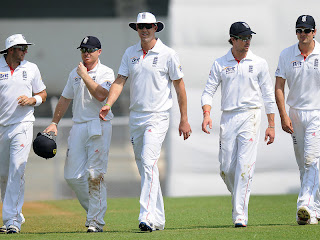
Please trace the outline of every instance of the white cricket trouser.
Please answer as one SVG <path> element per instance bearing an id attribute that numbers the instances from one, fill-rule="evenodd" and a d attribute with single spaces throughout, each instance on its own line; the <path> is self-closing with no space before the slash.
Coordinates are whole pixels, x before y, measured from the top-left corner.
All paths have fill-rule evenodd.
<path id="1" fill-rule="evenodd" d="M 90 122 L 80 123 L 74 123 L 70 132 L 70 135 L 68 139 L 68 150 L 64 172 L 65 179 L 76 194 L 80 203 L 87 212 L 86 226 L 94 226 L 102 229 L 105 224 L 104 218 L 107 208 L 107 192 L 106 185 L 104 181 L 104 174 L 106 173 L 108 160 L 108 155 L 111 141 L 112 129 L 111 121 L 106 121 L 95 120 Z"/>
<path id="2" fill-rule="evenodd" d="M 131 111 L 130 114 L 130 133 L 134 151 L 136 163 L 141 177 L 141 184 L 140 207 L 139 222 L 148 222 L 153 224 L 156 228 L 163 229 L 165 225 L 165 216 L 163 198 L 160 185 L 159 176 L 159 172 L 157 164 L 159 159 L 162 145 L 169 127 L 169 112 L 151 113 L 143 113 Z"/>
<path id="3" fill-rule="evenodd" d="M 1 198 L 3 203 L 2 216 L 4 224 L 8 227 L 10 225 L 14 225 L 21 229 L 21 225 L 24 221 L 22 213 L 22 208 L 24 201 L 24 196 L 25 184 L 24 175 L 25 169 L 31 146 L 33 135 L 33 122 L 24 122 L 7 126 L 0 126 L 0 166 L 1 164 L 0 172 L 0 176 Z"/>
<path id="4" fill-rule="evenodd" d="M 251 189 L 252 178 L 254 172 L 257 153 L 257 146 L 259 141 L 261 114 L 261 109 L 251 109 L 251 110 L 232 112 L 223 112 L 221 117 L 220 134 L 220 149 L 219 153 L 220 169 L 220 174 L 232 196 L 232 215 L 233 221 L 240 219 L 244 220 L 247 224 L 248 220 L 248 207 Z"/>
<path id="5" fill-rule="evenodd" d="M 299 169 L 301 186 L 297 202 L 297 209 L 305 205 L 311 212 L 311 217 L 316 217 L 320 218 L 320 209 L 319 186 L 319 168 L 320 146 L 320 110 L 298 110 L 290 107 L 289 114 L 293 126 L 294 132 L 292 135 L 293 143 L 296 159 Z"/>

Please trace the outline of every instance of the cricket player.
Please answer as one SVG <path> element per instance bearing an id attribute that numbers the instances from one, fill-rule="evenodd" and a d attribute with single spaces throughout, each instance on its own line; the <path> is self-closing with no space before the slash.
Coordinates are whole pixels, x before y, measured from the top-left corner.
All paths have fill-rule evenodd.
<path id="1" fill-rule="evenodd" d="M 114 80 L 114 71 L 101 63 L 99 57 L 102 51 L 99 39 L 93 36 L 86 36 L 81 42 L 80 47 L 82 61 L 76 68 L 71 71 L 66 85 L 56 107 L 52 122 L 44 131 L 49 132 L 54 131 L 56 136 L 58 134 L 57 125 L 65 113 L 72 99 L 73 99 L 73 123 L 68 140 L 68 149 L 64 172 L 64 176 L 67 182 L 76 194 L 80 203 L 87 213 L 85 226 L 88 227 L 87 232 L 102 232 L 105 224 L 104 218 L 107 208 L 107 191 L 104 178 L 107 169 L 108 157 L 111 139 L 112 129 L 111 120 L 114 116 L 110 111 L 106 117 L 106 121 L 100 121 L 99 116 L 100 108 L 105 105 L 109 92 L 110 87 Z"/>
<path id="2" fill-rule="evenodd" d="M 164 28 L 164 24 L 156 19 L 152 13 L 146 12 L 138 13 L 137 22 L 132 22 L 128 25 L 137 32 L 140 38 L 139 43 L 128 48 L 124 53 L 117 77 L 110 90 L 109 96 L 106 105 L 100 110 L 100 116 L 103 120 L 119 96 L 128 78 L 130 79 L 130 118 L 129 122 L 131 139 L 135 155 L 135 158 L 141 178 L 140 212 L 139 217 L 139 228 L 143 231 L 163 230 L 165 226 L 165 216 L 163 199 L 159 179 L 159 171 L 157 165 L 160 155 L 161 147 L 166 135 L 169 125 L 169 110 L 172 106 L 171 85 L 174 85 L 177 94 L 181 116 L 179 128 L 179 133 L 183 136 L 185 140 L 191 135 L 191 129 L 188 122 L 187 111 L 187 98 L 183 79 L 183 75 L 179 59 L 175 51 L 163 44 L 161 40 L 155 37 L 155 33 L 160 31 Z"/>
<path id="3" fill-rule="evenodd" d="M 296 218 L 299 225 L 312 224 L 317 224 L 320 217 L 319 178 L 320 137 L 320 73 L 319 69 L 320 49 L 320 45 L 314 38 L 317 32 L 315 22 L 313 17 L 309 15 L 300 15 L 296 22 L 296 35 L 298 39 L 297 43 L 283 50 L 280 55 L 279 60 L 278 67 L 275 74 L 276 78 L 276 84 L 275 91 L 277 104 L 281 119 L 282 129 L 292 136 L 293 143 L 296 160 L 299 168 L 301 186 L 297 202 L 297 214 Z M 287 103 L 290 107 L 288 116 L 285 107 L 285 98 L 284 89 L 286 80 L 289 88 L 289 92 L 287 98 Z"/>
<path id="4" fill-rule="evenodd" d="M 262 105 L 260 101 L 259 92 L 261 91 L 268 120 L 268 125 L 265 132 L 265 140 L 268 145 L 274 142 L 275 130 L 274 115 L 276 108 L 273 86 L 269 73 L 267 62 L 263 59 L 253 54 L 249 49 L 251 42 L 253 32 L 247 23 L 243 22 L 236 22 L 231 25 L 229 33 L 230 37 L 229 42 L 232 46 L 227 54 L 215 60 L 212 66 L 202 97 L 203 120 L 202 129 L 206 134 L 210 133 L 207 127 L 212 128 L 212 120 L 210 116 L 211 107 L 213 96 L 221 83 L 221 110 L 223 111 L 220 124 L 220 149 L 219 153 L 220 169 L 220 174 L 232 196 L 232 216 L 235 227 L 246 227 L 248 220 L 248 208 L 252 179 L 254 172 L 257 153 L 257 146 L 259 141 L 261 114 L 261 109 Z"/>
<path id="5" fill-rule="evenodd" d="M 0 229 L 0 233 L 19 233 L 21 229 L 21 225 L 25 220 L 21 211 L 24 201 L 24 192 L 25 186 L 24 175 L 25 169 L 33 138 L 34 107 L 46 101 L 47 94 L 45 85 L 42 80 L 40 72 L 36 64 L 24 60 L 29 45 L 33 45 L 33 43 L 28 43 L 22 34 L 14 34 L 6 39 L 4 50 L 0 51 L 3 55 L 0 59 L 0 151 L 1 155 L 0 162 L 0 177 L 1 199 L 3 203 L 2 210 L 2 216 L 4 225 Z"/>

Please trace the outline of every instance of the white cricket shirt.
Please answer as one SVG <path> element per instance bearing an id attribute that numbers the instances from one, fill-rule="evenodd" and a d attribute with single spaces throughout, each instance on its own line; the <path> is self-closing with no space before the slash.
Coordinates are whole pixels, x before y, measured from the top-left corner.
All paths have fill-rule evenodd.
<path id="1" fill-rule="evenodd" d="M 141 47 L 141 42 L 128 48 L 123 55 L 118 74 L 128 77 L 131 81 L 130 86 L 130 108 L 128 109 L 138 112 L 159 112 L 166 111 L 172 107 L 172 97 L 171 92 L 172 80 L 178 80 L 184 76 L 182 70 L 179 59 L 176 52 L 162 43 L 159 37 L 154 47 L 143 57 L 143 51 Z"/>
<path id="2" fill-rule="evenodd" d="M 31 98 L 33 93 L 38 93 L 46 89 L 46 87 L 43 82 L 41 76 L 40 72 L 36 64 L 24 60 L 20 64 L 15 70 L 12 75 L 9 67 L 3 55 L 0 59 L 0 126 L 5 126 L 22 122 L 33 121 L 35 120 L 33 113 L 34 113 L 34 106 L 22 106 L 18 105 L 17 97 L 24 95 Z"/>
<path id="3" fill-rule="evenodd" d="M 81 123 L 93 120 L 99 119 L 99 114 L 101 107 L 105 105 L 107 98 L 102 102 L 99 101 L 91 95 L 85 84 L 81 78 L 77 73 L 77 68 L 74 68 L 69 75 L 67 83 L 62 93 L 62 96 L 68 99 L 73 99 L 73 104 L 72 108 L 73 116 L 72 120 L 76 123 Z M 112 69 L 100 63 L 100 59 L 98 63 L 94 68 L 88 72 L 89 76 L 97 83 L 109 91 L 111 86 L 115 79 L 114 77 L 114 73 Z M 106 117 L 105 116 L 106 120 L 111 120 L 113 117 L 113 113 L 110 111 Z"/>
<path id="4" fill-rule="evenodd" d="M 287 104 L 291 107 L 296 109 L 307 110 L 313 110 L 320 109 L 320 73 L 319 68 L 320 48 L 319 44 L 315 39 L 315 47 L 312 53 L 305 59 L 298 47 L 298 43 L 295 44 L 283 50 L 280 55 L 279 60 L 278 66 L 275 75 L 276 77 L 280 77 L 286 80 L 290 91 L 289 91 L 287 99 Z"/>
<path id="5" fill-rule="evenodd" d="M 269 72 L 267 62 L 263 59 L 255 55 L 249 50 L 246 57 L 238 63 L 235 59 L 230 49 L 228 53 L 222 57 L 215 60 L 213 64 L 201 99 L 202 105 L 212 105 L 213 96 L 221 82 L 221 92 L 222 96 L 221 101 L 221 111 L 239 111 L 247 109 L 261 108 L 260 93 L 261 92 L 265 107 L 266 114 L 275 113 L 276 109 L 276 106 L 272 81 Z"/>

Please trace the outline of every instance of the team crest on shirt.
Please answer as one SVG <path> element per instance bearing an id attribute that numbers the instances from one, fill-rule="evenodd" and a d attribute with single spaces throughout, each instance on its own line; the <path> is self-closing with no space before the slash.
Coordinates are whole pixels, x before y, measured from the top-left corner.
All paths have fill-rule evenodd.
<path id="1" fill-rule="evenodd" d="M 112 84 L 111 83 L 110 81 L 106 81 L 105 83 L 108 88 L 110 88 Z"/>
<path id="2" fill-rule="evenodd" d="M 23 80 L 27 80 L 27 72 L 25 70 L 22 72 L 23 78 Z"/>
<path id="3" fill-rule="evenodd" d="M 249 65 L 249 73 L 253 73 L 253 65 Z"/>
<path id="4" fill-rule="evenodd" d="M 0 81 L 3 80 L 8 80 L 9 76 L 9 74 L 7 73 L 0 73 Z"/>
<path id="5" fill-rule="evenodd" d="M 140 60 L 140 58 L 136 57 L 132 57 L 131 59 L 131 63 L 134 64 L 138 64 Z"/>
<path id="6" fill-rule="evenodd" d="M 320 61 L 316 58 L 314 61 L 314 69 L 318 69 L 318 61 Z"/>
<path id="7" fill-rule="evenodd" d="M 235 67 L 225 67 L 224 70 L 226 71 L 226 75 L 227 74 L 235 73 Z"/>
<path id="8" fill-rule="evenodd" d="M 156 57 L 154 57 L 152 65 L 152 67 L 156 67 L 157 65 L 158 59 L 157 55 Z"/>
<path id="9" fill-rule="evenodd" d="M 74 80 L 74 84 L 79 84 L 81 80 L 81 77 L 75 77 Z"/>
<path id="10" fill-rule="evenodd" d="M 302 66 L 302 62 L 296 61 L 292 61 L 291 63 L 293 68 L 300 68 Z"/>

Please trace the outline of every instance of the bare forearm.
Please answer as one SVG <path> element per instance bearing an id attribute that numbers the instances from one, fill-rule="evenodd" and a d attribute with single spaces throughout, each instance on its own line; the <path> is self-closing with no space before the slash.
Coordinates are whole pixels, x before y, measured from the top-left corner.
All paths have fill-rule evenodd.
<path id="1" fill-rule="evenodd" d="M 276 101 L 279 112 L 281 118 L 283 118 L 287 116 L 287 113 L 285 107 L 285 103 L 284 88 L 285 80 L 281 78 L 277 77 L 276 79 L 275 92 Z"/>
<path id="2" fill-rule="evenodd" d="M 108 91 L 99 84 L 93 81 L 91 77 L 88 75 L 87 75 L 82 78 L 85 84 L 91 95 L 99 101 L 101 102 L 105 100 L 108 96 Z"/>
<path id="3" fill-rule="evenodd" d="M 61 96 L 56 107 L 52 121 L 53 122 L 58 124 L 61 119 L 64 115 L 68 108 L 71 101 L 71 99 L 67 99 L 62 96 Z"/>
<path id="4" fill-rule="evenodd" d="M 181 117 L 181 121 L 188 121 L 187 110 L 187 97 L 184 83 L 182 79 L 178 80 L 176 80 L 174 81 L 174 85 L 176 90 L 178 102 L 180 110 Z"/>
<path id="5" fill-rule="evenodd" d="M 117 78 L 111 86 L 108 97 L 107 104 L 108 105 L 111 107 L 113 105 L 120 95 L 123 89 L 125 82 L 126 84 L 127 77 L 120 75 L 118 75 Z"/>

